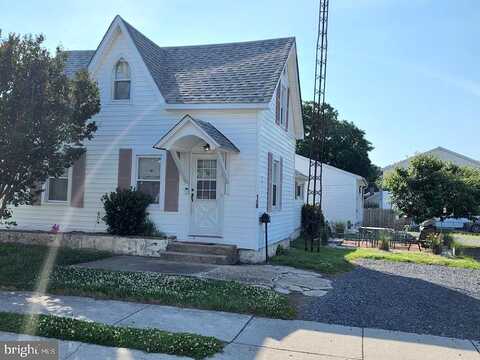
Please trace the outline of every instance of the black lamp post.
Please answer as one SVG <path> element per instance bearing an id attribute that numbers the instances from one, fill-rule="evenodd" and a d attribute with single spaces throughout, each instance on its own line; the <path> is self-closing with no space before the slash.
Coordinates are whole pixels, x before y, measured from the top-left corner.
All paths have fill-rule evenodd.
<path id="1" fill-rule="evenodd" d="M 271 219 L 270 215 L 266 212 L 262 214 L 259 219 L 260 223 L 266 224 L 265 225 L 265 255 L 266 263 L 268 263 L 268 223 L 270 223 Z"/>

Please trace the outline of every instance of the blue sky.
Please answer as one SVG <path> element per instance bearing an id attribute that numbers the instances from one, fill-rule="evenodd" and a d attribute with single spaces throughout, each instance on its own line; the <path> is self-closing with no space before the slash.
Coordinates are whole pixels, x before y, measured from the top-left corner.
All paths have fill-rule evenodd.
<path id="1" fill-rule="evenodd" d="M 477 42 L 480 37 L 480 2 L 475 0 L 330 0 L 329 46 L 327 100 L 339 110 L 342 118 L 352 121 L 367 132 L 367 138 L 376 146 L 370 157 L 377 164 L 382 166 L 403 159 L 408 155 L 440 146 L 480 159 L 480 73 L 479 69 L 480 49 Z M 53 50 L 60 43 L 67 49 L 95 49 L 114 16 L 119 14 L 161 46 L 240 41 L 296 35 L 297 40 L 303 100 L 311 99 L 317 10 L 317 1 L 257 0 L 229 1 L 214 0 L 98 1 L 31 1 L 23 0 L 2 6 L 0 25 L 3 32 L 42 33 L 47 37 L 46 45 Z"/>

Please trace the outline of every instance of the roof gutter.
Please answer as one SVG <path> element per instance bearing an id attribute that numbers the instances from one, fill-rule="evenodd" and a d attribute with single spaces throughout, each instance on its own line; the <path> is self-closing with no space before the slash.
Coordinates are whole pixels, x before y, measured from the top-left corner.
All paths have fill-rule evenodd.
<path id="1" fill-rule="evenodd" d="M 166 111 L 167 110 L 219 110 L 226 109 L 224 110 L 239 109 L 246 109 L 263 110 L 268 109 L 269 105 L 268 103 L 191 103 L 193 104 L 185 103 L 181 103 L 173 104 L 165 103 L 164 107 Z"/>

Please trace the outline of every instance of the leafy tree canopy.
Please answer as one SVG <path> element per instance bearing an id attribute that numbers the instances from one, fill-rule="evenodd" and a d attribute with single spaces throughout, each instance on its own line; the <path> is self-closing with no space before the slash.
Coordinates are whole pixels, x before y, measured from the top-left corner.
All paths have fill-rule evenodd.
<path id="1" fill-rule="evenodd" d="M 457 217 L 469 217 L 480 213 L 480 171 L 472 168 L 458 166 L 441 160 L 435 157 L 426 155 L 419 155 L 412 160 L 408 168 L 398 168 L 386 174 L 383 182 L 384 188 L 391 192 L 392 203 L 404 214 L 418 222 L 431 218 L 447 215 Z"/>
<path id="2" fill-rule="evenodd" d="M 326 134 L 324 150 L 324 163 L 331 165 L 336 167 L 365 177 L 370 183 L 374 183 L 381 173 L 381 169 L 371 163 L 368 153 L 374 149 L 371 143 L 365 137 L 365 132 L 357 127 L 353 122 L 338 119 L 339 115 L 337 110 L 330 105 L 326 103 L 324 111 L 326 122 Z M 305 133 L 305 139 L 297 142 L 297 153 L 306 157 L 310 157 L 310 149 L 312 141 L 312 133 L 311 135 L 312 124 L 313 102 L 309 101 L 302 104 L 303 108 L 303 118 Z"/>
<path id="3" fill-rule="evenodd" d="M 42 46 L 44 39 L 42 35 L 34 37 L 30 35 L 21 37 L 15 34 L 10 34 L 5 38 L 0 37 L 0 221 L 7 219 L 11 216 L 11 205 L 30 204 L 38 189 L 38 185 L 42 183 L 50 176 L 55 177 L 61 175 L 84 151 L 83 140 L 92 138 L 96 128 L 95 123 L 88 120 L 100 110 L 100 104 L 98 88 L 86 71 L 79 72 L 74 79 L 68 79 L 64 73 L 65 53 L 58 49 L 55 56 L 51 56 L 47 49 Z"/>

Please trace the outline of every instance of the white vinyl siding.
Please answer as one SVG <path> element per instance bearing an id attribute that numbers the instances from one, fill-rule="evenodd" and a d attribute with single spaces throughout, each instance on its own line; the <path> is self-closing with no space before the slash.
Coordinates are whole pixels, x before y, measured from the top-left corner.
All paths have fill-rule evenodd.
<path id="1" fill-rule="evenodd" d="M 275 123 L 276 101 L 275 96 L 273 96 L 268 109 L 258 113 L 258 183 L 259 205 L 257 213 L 259 217 L 263 212 L 267 211 L 267 166 L 269 152 L 273 154 L 273 161 L 282 159 L 282 176 L 281 203 L 281 211 L 272 211 L 268 232 L 269 243 L 273 244 L 279 241 L 289 238 L 300 226 L 300 207 L 297 205 L 301 202 L 295 200 L 295 176 L 294 161 L 296 140 L 292 131 L 285 131 L 285 127 L 279 126 Z M 259 249 L 264 247 L 264 227 L 258 224 L 257 231 L 257 241 Z M 282 74 L 281 82 L 287 84 L 286 74 Z M 291 124 L 291 119 L 292 113 L 290 110 L 288 123 Z M 272 176 L 273 174 L 273 163 L 272 165 Z"/>
<path id="2" fill-rule="evenodd" d="M 330 222 L 349 222 L 355 226 L 359 225 L 363 219 L 363 193 L 361 186 L 361 181 L 359 176 L 342 170 L 329 165 L 323 165 L 323 171 L 322 184 L 323 194 L 322 209 L 326 219 Z M 308 174 L 309 159 L 296 154 L 296 169 L 304 174 Z M 306 184 L 304 194 L 306 194 Z M 316 187 L 319 188 L 318 182 Z"/>
<path id="3" fill-rule="evenodd" d="M 294 163 L 295 139 L 291 131 L 287 132 L 275 123 L 275 97 L 267 110 L 243 109 L 234 110 L 228 109 L 194 110 L 190 109 L 169 111 L 165 110 L 165 102 L 138 52 L 121 32 L 106 49 L 92 75 L 98 81 L 102 106 L 100 113 L 93 117 L 99 127 L 94 138 L 86 143 L 88 155 L 86 162 L 84 208 L 75 208 L 66 203 L 51 204 L 43 201 L 41 206 L 22 206 L 14 209 L 14 217 L 19 229 L 29 229 L 50 230 L 53 218 L 60 226 L 61 231 L 105 231 L 106 225 L 100 220 L 104 214 L 101 196 L 115 190 L 118 182 L 119 149 L 132 149 L 132 165 L 131 186 L 137 186 L 137 156 L 164 156 L 162 152 L 151 147 L 186 114 L 211 123 L 239 148 L 240 154 L 227 154 L 227 170 L 230 179 L 227 193 L 217 193 L 216 197 L 222 197 L 224 210 L 223 233 L 215 242 L 236 245 L 240 248 L 257 250 L 262 247 L 264 239 L 258 216 L 266 210 L 267 196 L 267 153 L 272 151 L 276 159 L 283 158 L 282 211 L 272 212 L 272 223 L 269 227 L 269 238 L 272 243 L 287 238 L 299 225 L 299 213 L 294 211 L 292 204 L 299 202 L 294 200 Z M 191 202 L 188 185 L 180 176 L 178 212 L 163 211 L 162 186 L 166 167 L 162 158 L 160 166 L 160 191 L 159 204 L 153 204 L 148 208 L 149 216 L 159 229 L 169 235 L 175 235 L 180 240 L 188 239 Z M 124 59 L 129 65 L 131 81 L 129 97 L 135 101 L 112 101 L 113 71 L 118 59 Z M 256 209 L 258 193 L 258 209 Z"/>

